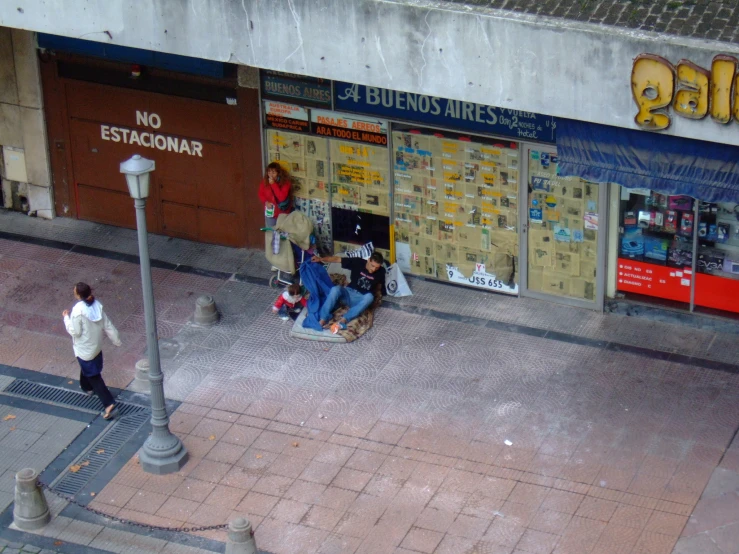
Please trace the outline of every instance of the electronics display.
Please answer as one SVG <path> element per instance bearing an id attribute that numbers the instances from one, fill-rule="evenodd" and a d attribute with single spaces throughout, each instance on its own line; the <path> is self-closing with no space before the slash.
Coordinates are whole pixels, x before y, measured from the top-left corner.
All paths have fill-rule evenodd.
<path id="1" fill-rule="evenodd" d="M 622 189 L 620 219 L 619 264 L 624 265 L 633 259 L 632 272 L 638 267 L 645 279 L 639 279 L 630 273 L 618 280 L 618 290 L 685 302 L 689 302 L 691 284 L 695 278 L 695 305 L 739 313 L 739 300 L 736 293 L 739 289 L 739 203 L 711 203 L 699 201 L 687 196 L 671 196 L 644 189 Z M 653 275 L 664 274 L 648 267 L 661 266 L 668 268 L 665 278 L 655 279 Z M 692 265 L 695 257 L 696 275 L 692 276 Z M 697 250 L 693 245 L 697 238 Z"/>

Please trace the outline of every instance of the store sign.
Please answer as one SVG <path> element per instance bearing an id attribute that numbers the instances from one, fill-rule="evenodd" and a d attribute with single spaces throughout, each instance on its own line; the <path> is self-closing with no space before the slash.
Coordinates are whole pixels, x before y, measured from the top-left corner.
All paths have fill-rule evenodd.
<path id="1" fill-rule="evenodd" d="M 451 264 L 447 264 L 446 267 L 448 280 L 452 282 L 499 292 L 514 295 L 518 295 L 518 285 L 516 284 L 512 287 L 497 279 L 496 275 L 487 272 L 485 264 L 475 264 L 475 269 L 470 277 L 466 277 L 461 273 L 457 267 Z"/>
<path id="2" fill-rule="evenodd" d="M 733 119 L 739 122 L 739 76 L 737 72 L 739 61 L 735 57 L 722 54 L 717 55 L 713 58 L 710 71 L 695 64 L 688 60 L 680 60 L 675 67 L 665 58 L 652 54 L 641 54 L 635 58 L 632 69 L 631 78 L 632 96 L 639 110 L 635 117 L 635 122 L 640 128 L 657 131 L 667 129 L 671 123 L 670 108 L 676 115 L 690 119 L 703 119 L 709 114 L 714 121 L 726 125 Z"/>
<path id="3" fill-rule="evenodd" d="M 359 113 L 378 115 L 385 118 L 416 122 L 433 126 L 438 126 L 467 131 L 554 143 L 556 123 L 553 117 L 533 113 L 501 108 L 413 93 L 409 93 L 342 82 L 334 82 L 334 108 Z"/>
<path id="4" fill-rule="evenodd" d="M 374 118 L 365 118 L 357 116 L 322 110 L 311 110 L 311 132 L 317 135 L 346 140 L 375 144 L 386 147 L 388 143 L 387 132 L 387 122 Z"/>
<path id="5" fill-rule="evenodd" d="M 310 122 L 308 110 L 304 108 L 290 104 L 279 102 L 265 101 L 265 124 L 267 127 L 297 132 L 310 132 Z"/>
<path id="6" fill-rule="evenodd" d="M 331 108 L 331 85 L 329 80 L 309 77 L 273 71 L 261 70 L 260 76 L 262 98 L 297 102 L 301 104 Z"/>
<path id="7" fill-rule="evenodd" d="M 139 146 L 181 154 L 187 154 L 193 156 L 203 157 L 203 146 L 201 142 L 180 137 L 171 136 L 152 131 L 101 124 L 101 140 Z M 156 131 L 161 127 L 162 121 L 158 114 L 135 110 L 135 117 L 136 124 Z"/>
<path id="8" fill-rule="evenodd" d="M 691 268 L 673 268 L 621 258 L 618 259 L 617 290 L 624 292 L 630 292 L 683 302 L 690 302 Z"/>
<path id="9" fill-rule="evenodd" d="M 267 127 L 311 134 L 324 137 L 371 144 L 386 147 L 388 143 L 388 125 L 387 121 L 374 118 L 317 109 L 308 109 L 290 104 L 268 101 L 264 101 L 265 123 Z"/>

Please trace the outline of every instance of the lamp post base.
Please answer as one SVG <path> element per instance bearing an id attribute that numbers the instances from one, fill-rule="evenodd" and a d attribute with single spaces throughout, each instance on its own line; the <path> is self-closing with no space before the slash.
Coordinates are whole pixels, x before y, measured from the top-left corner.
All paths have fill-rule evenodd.
<path id="1" fill-rule="evenodd" d="M 144 472 L 159 475 L 165 475 L 179 471 L 185 464 L 188 459 L 188 453 L 179 438 L 173 435 L 168 436 L 164 444 L 154 438 L 154 435 L 150 435 L 139 452 L 139 462 Z"/>

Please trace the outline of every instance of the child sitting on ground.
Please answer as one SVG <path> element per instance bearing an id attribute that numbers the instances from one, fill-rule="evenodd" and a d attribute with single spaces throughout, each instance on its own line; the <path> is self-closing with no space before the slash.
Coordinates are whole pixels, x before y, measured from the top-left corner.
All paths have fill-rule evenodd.
<path id="1" fill-rule="evenodd" d="M 303 307 L 307 307 L 307 302 L 301 293 L 301 286 L 295 282 L 289 286 L 278 298 L 272 308 L 273 312 L 277 313 L 281 320 L 285 320 L 289 319 L 291 313 L 298 314 L 301 310 L 298 304 Z"/>

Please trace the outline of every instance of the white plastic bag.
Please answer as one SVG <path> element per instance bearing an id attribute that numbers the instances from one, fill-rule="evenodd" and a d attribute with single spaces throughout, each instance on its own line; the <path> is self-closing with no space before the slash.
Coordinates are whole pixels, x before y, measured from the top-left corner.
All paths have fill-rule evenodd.
<path id="1" fill-rule="evenodd" d="M 386 270 L 386 289 L 389 296 L 397 297 L 412 296 L 412 293 L 406 279 L 397 264 L 391 264 Z"/>

